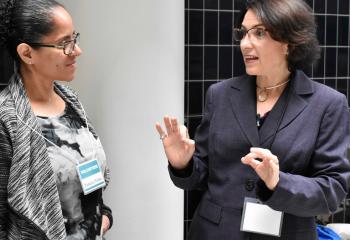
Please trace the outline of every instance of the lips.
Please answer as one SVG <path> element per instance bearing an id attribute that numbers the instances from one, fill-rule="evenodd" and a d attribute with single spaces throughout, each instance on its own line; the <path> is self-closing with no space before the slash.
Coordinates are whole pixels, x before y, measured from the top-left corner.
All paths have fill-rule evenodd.
<path id="1" fill-rule="evenodd" d="M 76 63 L 75 61 L 66 65 L 68 67 L 75 67 Z"/>
<path id="2" fill-rule="evenodd" d="M 244 58 L 245 62 L 250 63 L 255 61 L 259 59 L 257 56 L 253 55 L 244 55 Z"/>

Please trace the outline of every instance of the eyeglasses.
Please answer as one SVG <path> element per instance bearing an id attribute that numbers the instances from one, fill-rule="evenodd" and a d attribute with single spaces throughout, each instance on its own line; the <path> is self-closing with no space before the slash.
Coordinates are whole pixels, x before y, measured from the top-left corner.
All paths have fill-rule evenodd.
<path id="1" fill-rule="evenodd" d="M 233 39 L 237 41 L 242 41 L 240 40 L 244 39 L 247 34 L 250 39 L 251 40 L 260 40 L 264 38 L 268 30 L 264 28 L 256 26 L 250 29 L 246 30 L 243 28 L 234 28 L 233 31 Z M 252 38 L 253 36 L 253 39 Z"/>
<path id="2" fill-rule="evenodd" d="M 70 55 L 71 55 L 74 50 L 76 45 L 80 45 L 79 44 L 80 33 L 74 33 L 73 35 L 73 39 L 71 40 L 65 41 L 61 44 L 53 44 L 35 43 L 26 43 L 29 45 L 35 47 L 48 47 L 60 49 L 63 49 L 64 54 L 69 56 Z"/>

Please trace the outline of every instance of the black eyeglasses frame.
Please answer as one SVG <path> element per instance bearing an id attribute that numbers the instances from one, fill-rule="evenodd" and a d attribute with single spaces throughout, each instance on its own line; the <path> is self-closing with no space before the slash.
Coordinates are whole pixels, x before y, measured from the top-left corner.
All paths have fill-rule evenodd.
<path id="1" fill-rule="evenodd" d="M 51 44 L 27 42 L 27 44 L 33 47 L 48 47 L 52 48 L 63 49 L 63 53 L 68 56 L 71 55 L 75 48 L 75 46 L 79 44 L 80 33 L 74 33 L 73 35 L 73 39 L 66 41 L 64 41 L 61 45 L 55 44 Z M 66 50 L 68 45 L 72 44 L 73 41 L 74 43 L 74 44 L 71 48 L 70 47 L 68 53 Z"/>

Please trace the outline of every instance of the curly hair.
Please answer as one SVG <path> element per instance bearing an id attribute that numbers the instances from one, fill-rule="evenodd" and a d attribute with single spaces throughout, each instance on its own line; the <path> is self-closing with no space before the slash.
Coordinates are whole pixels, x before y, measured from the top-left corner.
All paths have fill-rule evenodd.
<path id="1" fill-rule="evenodd" d="M 246 5 L 239 20 L 239 25 L 241 25 L 244 16 L 248 9 L 250 9 L 256 14 L 258 18 L 269 31 L 269 33 L 274 40 L 288 44 L 288 66 L 291 71 L 298 69 L 302 69 L 312 65 L 314 63 L 320 58 L 320 48 L 316 33 L 317 28 L 313 14 L 311 9 L 305 1 L 301 0 L 247 0 Z"/>

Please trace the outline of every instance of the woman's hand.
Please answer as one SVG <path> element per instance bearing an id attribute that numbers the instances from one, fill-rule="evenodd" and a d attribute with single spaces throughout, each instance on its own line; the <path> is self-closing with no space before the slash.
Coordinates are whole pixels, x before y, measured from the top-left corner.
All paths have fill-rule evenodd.
<path id="1" fill-rule="evenodd" d="M 270 190 L 274 190 L 277 185 L 279 181 L 279 161 L 277 157 L 271 153 L 269 149 L 258 148 L 252 147 L 249 153 L 241 159 L 242 163 L 249 165 L 254 169 L 260 178 L 264 181 L 266 185 Z"/>
<path id="2" fill-rule="evenodd" d="M 195 145 L 194 141 L 190 139 L 188 133 L 187 128 L 183 125 L 179 126 L 176 118 L 171 118 L 165 115 L 164 119 L 164 123 L 166 128 L 166 133 L 163 129 L 158 121 L 155 126 L 158 132 L 163 143 L 164 150 L 170 164 L 176 169 L 182 169 L 186 167 L 191 159 L 195 149 Z"/>
<path id="3" fill-rule="evenodd" d="M 102 215 L 102 222 L 101 227 L 102 235 L 104 235 L 108 230 L 110 226 L 110 222 L 109 218 L 105 215 Z"/>

